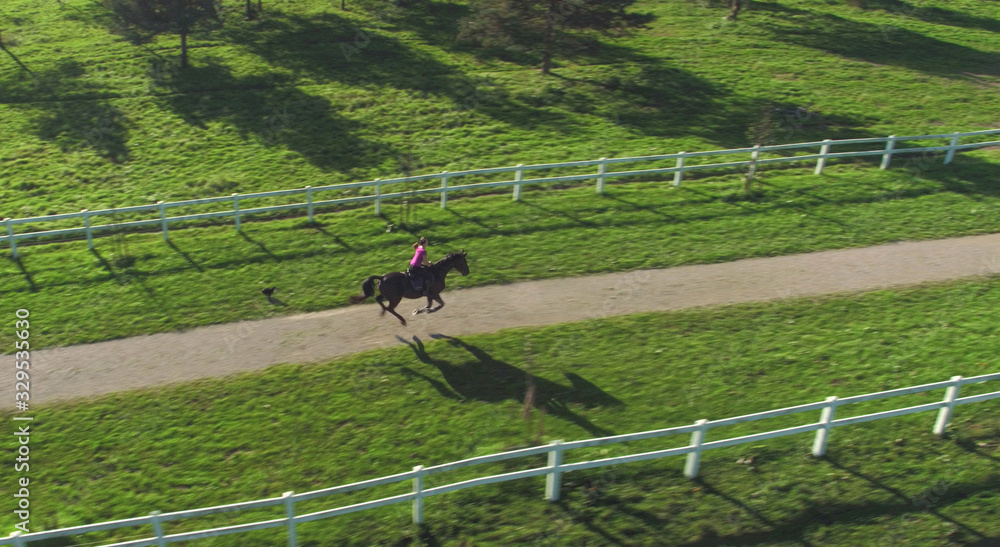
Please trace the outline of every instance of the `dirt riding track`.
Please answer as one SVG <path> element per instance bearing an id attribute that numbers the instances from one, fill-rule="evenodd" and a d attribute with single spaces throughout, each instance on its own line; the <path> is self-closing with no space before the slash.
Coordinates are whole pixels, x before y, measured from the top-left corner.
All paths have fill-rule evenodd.
<path id="1" fill-rule="evenodd" d="M 400 344 L 399 338 L 424 337 L 432 333 L 459 335 L 491 332 L 515 326 L 538 326 L 615 315 L 878 289 L 982 275 L 1000 275 L 1000 233 L 944 240 L 899 243 L 872 247 L 665 269 L 532 282 L 445 292 L 446 307 L 438 313 L 412 317 L 405 328 L 389 315 L 381 317 L 375 303 L 322 312 L 205 327 L 182 332 L 166 333 L 33 352 L 32 402 L 37 404 L 260 369 L 276 364 L 319 362 L 343 355 Z M 12 374 L 0 376 L 0 392 L 12 392 Z M 409 300 L 399 306 L 404 316 L 424 301 Z M 12 408 L 13 398 L 6 398 L 4 408 Z"/>

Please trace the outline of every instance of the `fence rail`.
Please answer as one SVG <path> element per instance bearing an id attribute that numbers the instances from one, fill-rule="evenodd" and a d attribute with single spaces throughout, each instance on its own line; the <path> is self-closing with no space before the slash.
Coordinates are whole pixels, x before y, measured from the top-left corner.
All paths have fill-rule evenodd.
<path id="1" fill-rule="evenodd" d="M 287 492 L 280 497 L 170 513 L 153 512 L 148 516 L 27 534 L 16 532 L 7 538 L 0 538 L 0 546 L 26 547 L 29 542 L 134 526 L 153 526 L 154 537 L 109 544 L 105 547 L 146 546 L 162 546 L 170 543 L 278 527 L 287 527 L 289 546 L 297 547 L 296 524 L 404 502 L 412 502 L 412 521 L 418 524 L 423 522 L 423 500 L 428 497 L 482 485 L 539 476 L 546 476 L 545 499 L 555 501 L 559 499 L 561 474 L 574 471 L 685 454 L 684 476 L 693 480 L 698 474 L 702 451 L 815 431 L 812 454 L 819 457 L 825 455 L 831 429 L 838 427 L 919 412 L 939 410 L 932 432 L 943 435 L 956 406 L 1000 398 L 1000 390 L 959 398 L 962 386 L 1000 380 L 1000 372 L 968 378 L 956 376 L 946 381 L 844 398 L 828 397 L 824 401 L 718 420 L 698 420 L 695 424 L 651 431 L 569 442 L 558 440 L 546 445 L 473 458 L 430 467 L 417 466 L 411 471 L 355 483 L 298 494 Z M 691 433 L 689 445 L 638 454 L 574 463 L 562 463 L 565 451 L 624 442 L 656 438 Z M 264 507 L 284 507 L 285 516 L 277 519 L 167 535 L 163 529 L 163 522 Z M 429 476 L 475 465 L 544 454 L 548 456 L 547 466 L 477 478 L 426 489 L 423 481 Z M 301 515 L 295 514 L 295 503 L 403 481 L 412 481 L 413 492 Z M 706 442 L 707 433 L 714 428 L 817 410 L 821 411 L 820 421 L 766 432 Z M 834 420 L 836 410 L 850 404 L 935 390 L 945 389 L 945 396 L 941 401 Z"/>
<path id="2" fill-rule="evenodd" d="M 882 156 L 881 169 L 888 169 L 893 156 L 918 153 L 945 152 L 944 164 L 951 163 L 957 151 L 1000 145 L 998 140 L 959 144 L 960 139 L 1000 134 L 1000 129 L 946 134 L 832 140 L 720 150 L 592 160 L 455 171 L 314 187 L 272 191 L 133 206 L 17 219 L 3 218 L 6 234 L 0 233 L 0 240 L 8 245 L 14 258 L 19 256 L 18 243 L 34 239 L 84 234 L 89 246 L 93 250 L 93 235 L 103 232 L 159 226 L 165 240 L 169 240 L 169 224 L 186 221 L 233 217 L 236 230 L 241 231 L 241 219 L 248 215 L 305 209 L 309 222 L 313 221 L 315 208 L 361 202 L 374 202 L 375 215 L 381 214 L 382 201 L 428 194 L 441 194 L 441 208 L 446 208 L 448 195 L 454 192 L 501 187 L 513 187 L 513 199 L 520 200 L 522 186 L 528 185 L 597 179 L 597 192 L 603 193 L 605 182 L 608 178 L 674 174 L 673 185 L 680 186 L 685 173 L 710 169 L 727 169 L 790 162 L 816 161 L 815 174 L 821 174 L 828 159 L 873 156 Z M 587 167 L 597 166 L 597 173 L 524 179 L 524 171 Z M 13 227 L 80 218 L 84 226 L 78 227 L 16 233 Z M 167 217 L 167 209 L 229 202 L 232 207 L 227 210 Z M 241 209 L 241 203 L 247 200 L 304 195 L 306 202 Z M 676 165 L 670 167 L 622 171 L 606 171 L 611 164 L 674 160 Z M 158 213 L 153 219 L 93 225 L 91 219 L 126 213 Z M 315 201 L 313 196 L 319 192 L 342 191 L 357 188 L 373 188 L 373 194 Z M 384 186 L 440 179 L 440 186 L 399 192 L 383 193 Z M 686 161 L 693 158 L 750 153 L 750 160 L 704 164 L 690 164 Z M 455 185 L 451 184 L 455 177 L 493 175 L 513 173 L 515 179 Z M 950 139 L 946 146 L 897 148 L 897 143 L 924 139 Z M 759 159 L 760 153 L 790 151 L 805 148 L 819 148 L 819 153 L 784 157 Z M 885 144 L 883 148 L 874 150 L 831 152 L 833 146 L 876 144 Z"/>

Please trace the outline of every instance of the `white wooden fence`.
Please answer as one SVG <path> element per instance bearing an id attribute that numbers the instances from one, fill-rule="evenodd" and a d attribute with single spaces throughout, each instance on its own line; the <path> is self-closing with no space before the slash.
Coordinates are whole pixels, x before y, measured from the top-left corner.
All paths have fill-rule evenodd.
<path id="1" fill-rule="evenodd" d="M 154 512 L 148 516 L 27 534 L 16 532 L 6 539 L 0 539 L 0 545 L 27 546 L 28 542 L 135 526 L 152 525 L 154 537 L 108 544 L 104 547 L 163 546 L 170 543 L 285 526 L 290 547 L 297 547 L 296 524 L 408 501 L 412 504 L 412 521 L 417 524 L 424 523 L 423 500 L 428 497 L 482 485 L 546 475 L 545 499 L 552 501 L 559 500 L 561 475 L 567 472 L 672 456 L 686 455 L 684 475 L 692 479 L 698 475 L 701 453 L 706 450 L 727 447 L 800 433 L 816 432 L 812 448 L 813 456 L 824 456 L 832 428 L 920 412 L 939 410 L 932 432 L 943 435 L 956 406 L 1000 398 L 1000 391 L 959 398 L 961 386 L 1000 379 L 1000 372 L 969 378 L 956 376 L 946 381 L 844 398 L 828 397 L 825 401 L 719 420 L 699 420 L 691 425 L 638 433 L 569 442 L 555 441 L 548 445 L 483 456 L 430 467 L 417 466 L 411 471 L 351 484 L 298 494 L 287 492 L 279 497 L 227 505 L 168 513 Z M 690 445 L 637 454 L 575 463 L 564 463 L 562 455 L 569 450 L 691 433 Z M 547 453 L 548 466 L 495 475 L 429 488 L 423 483 L 428 476 L 474 465 L 525 457 Z M 182 519 L 265 507 L 283 507 L 285 516 L 270 520 L 190 532 L 166 534 L 163 523 Z M 403 481 L 412 481 L 412 492 L 371 501 L 301 515 L 295 513 L 295 503 Z M 721 440 L 707 441 L 708 432 L 714 428 L 781 416 L 820 411 L 820 421 L 793 427 Z M 945 389 L 944 400 L 904 408 L 836 419 L 837 409 L 850 404 L 929 391 Z"/>
<path id="2" fill-rule="evenodd" d="M 950 163 L 957 151 L 1000 145 L 1000 140 L 959 144 L 961 138 L 1000 134 L 1000 129 L 949 134 L 835 140 L 698 152 L 680 152 L 673 154 L 529 165 L 447 172 L 398 178 L 246 194 L 235 193 L 229 196 L 152 204 L 18 219 L 5 218 L 6 237 L 0 232 L 0 239 L 9 245 L 14 258 L 18 257 L 17 242 L 39 238 L 84 234 L 89 246 L 93 250 L 93 234 L 103 231 L 159 226 L 165 240 L 169 240 L 168 225 L 177 222 L 234 216 L 236 231 L 241 230 L 241 219 L 248 215 L 306 209 L 308 220 L 312 223 L 315 207 L 374 201 L 376 215 L 381 214 L 382 201 L 427 194 L 440 194 L 441 207 L 446 208 L 448 196 L 458 191 L 513 186 L 513 198 L 519 201 L 523 185 L 596 179 L 596 191 L 603 194 L 605 181 L 610 178 L 672 173 L 674 187 L 681 184 L 685 172 L 747 166 L 753 169 L 761 165 L 787 162 L 816 161 L 815 174 L 821 174 L 828 159 L 870 156 L 882 156 L 881 169 L 887 169 L 894 155 L 921 153 L 945 152 L 944 164 Z M 14 226 L 57 221 L 66 219 L 82 219 L 82 227 L 15 233 Z M 525 179 L 524 171 L 544 170 L 596 166 L 597 173 Z M 241 203 L 252 199 L 281 197 L 304 194 L 305 202 L 273 206 L 241 208 Z M 167 209 L 225 202 L 232 207 L 221 211 L 167 217 Z M 661 160 L 675 160 L 675 167 L 609 172 L 608 165 Z M 154 213 L 158 218 L 117 223 L 94 225 L 91 219 L 124 213 Z M 449 184 L 457 178 L 472 175 L 490 175 L 514 172 L 514 180 L 454 185 Z M 750 153 L 749 160 L 708 164 L 685 164 L 688 158 Z M 367 195 L 316 201 L 314 197 L 317 193 L 371 187 L 374 193 Z M 389 185 L 440 179 L 439 187 L 389 193 L 382 192 Z M 950 139 L 945 146 L 897 148 L 896 143 L 927 139 Z M 760 159 L 760 153 L 798 150 L 818 147 L 819 152 L 815 154 Z M 883 144 L 881 149 L 832 153 L 833 146 L 859 145 L 864 144 Z"/>

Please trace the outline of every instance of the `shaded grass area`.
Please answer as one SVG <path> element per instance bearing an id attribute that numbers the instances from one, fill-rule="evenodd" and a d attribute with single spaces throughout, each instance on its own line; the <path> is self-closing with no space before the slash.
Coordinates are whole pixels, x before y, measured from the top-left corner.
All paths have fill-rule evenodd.
<path id="1" fill-rule="evenodd" d="M 740 174 L 686 182 L 681 188 L 658 182 L 610 185 L 602 197 L 590 185 L 554 191 L 525 189 L 523 202 L 514 203 L 508 194 L 453 200 L 445 211 L 434 201 L 415 201 L 405 210 L 399 202 L 385 204 L 382 217 L 374 216 L 371 207 L 317 216 L 317 227 L 298 219 L 255 222 L 245 218 L 241 235 L 229 226 L 172 230 L 168 245 L 159 233 L 114 235 L 95 239 L 95 252 L 88 251 L 84 241 L 23 247 L 20 261 L 0 260 L 0 295 L 5 311 L 26 308 L 32 312 L 32 345 L 36 348 L 101 340 L 237 320 L 320 310 L 345 305 L 367 276 L 404 269 L 411 254 L 410 245 L 420 234 L 429 238 L 431 259 L 462 249 L 469 251 L 471 276 L 449 279 L 449 288 L 669 266 L 871 245 L 901 240 L 938 238 L 995 231 L 1000 219 L 997 185 L 988 177 L 994 166 L 986 153 L 962 156 L 951 166 L 926 163 L 883 172 L 859 164 L 830 167 L 822 177 L 763 170 L 754 196 L 743 198 Z M 259 289 L 276 286 L 281 306 L 265 300 Z M 0 332 L 0 347 L 13 348 L 13 332 Z"/>
<path id="2" fill-rule="evenodd" d="M 365 1 L 344 11 L 323 2 L 272 2 L 254 22 L 241 19 L 239 2 L 230 2 L 222 30 L 191 36 L 193 66 L 184 72 L 176 66 L 177 37 L 163 36 L 137 45 L 109 31 L 109 17 L 96 2 L 69 0 L 50 10 L 31 0 L 9 0 L 0 15 L 13 23 L 3 36 L 6 49 L 0 75 L 0 217 L 19 217 L 333 183 L 457 169 L 737 147 L 749 144 L 747 132 L 769 107 L 808 115 L 781 120 L 776 143 L 829 138 L 931 133 L 996 127 L 1000 103 L 995 92 L 1000 62 L 995 14 L 977 0 L 874 3 L 861 7 L 804 1 L 758 2 L 735 23 L 721 22 L 722 9 L 695 2 L 638 2 L 636 9 L 656 16 L 648 28 L 628 36 L 590 40 L 588 47 L 560 54 L 553 78 L 537 75 L 538 56 L 525 52 L 473 49 L 454 41 L 458 20 L 469 13 L 466 3 L 428 1 L 406 8 Z"/>
<path id="3" fill-rule="evenodd" d="M 32 530 L 276 496 L 287 490 L 302 492 L 558 439 L 571 440 L 681 425 L 817 401 L 831 395 L 848 396 L 995 371 L 1000 280 L 992 278 L 903 290 L 613 318 L 460 338 L 441 334 L 322 365 L 280 365 L 265 372 L 106 396 L 94 400 L 33 408 L 31 467 Z M 561 504 L 543 502 L 543 480 L 532 479 L 487 486 L 427 499 L 425 529 L 411 526 L 407 504 L 300 525 L 299 540 L 309 545 L 425 545 L 444 544 L 635 545 L 988 545 L 998 539 L 1000 428 L 995 400 L 957 408 L 948 440 L 932 436 L 933 412 L 834 429 L 826 460 L 809 457 L 810 434 L 705 452 L 699 482 L 683 479 L 681 457 L 565 474 Z M 569 452 L 566 462 L 636 454 L 688 443 L 687 435 Z M 429 477 L 427 487 L 545 464 L 541 456 Z M 712 430 L 709 440 L 792 426 L 818 419 L 818 412 Z M 940 400 L 942 391 L 840 407 L 838 418 Z M 298 505 L 299 514 L 409 491 L 404 483 Z M 204 518 L 167 526 L 171 532 L 281 517 L 281 511 L 256 510 L 235 516 Z M 263 546 L 284 543 L 280 531 L 264 531 L 203 542 L 209 545 Z M 995 384 L 963 387 L 963 396 L 997 390 Z M 0 516 L 4 528 L 13 525 L 10 514 Z M 134 528 L 117 537 L 140 535 Z"/>

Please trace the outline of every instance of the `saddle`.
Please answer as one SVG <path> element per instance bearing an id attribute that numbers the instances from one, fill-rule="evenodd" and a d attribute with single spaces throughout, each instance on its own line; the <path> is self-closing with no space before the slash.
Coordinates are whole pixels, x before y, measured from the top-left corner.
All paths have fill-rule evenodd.
<path id="1" fill-rule="evenodd" d="M 430 272 L 423 271 L 422 270 L 410 271 L 405 272 L 413 290 L 426 295 L 432 283 Z"/>

